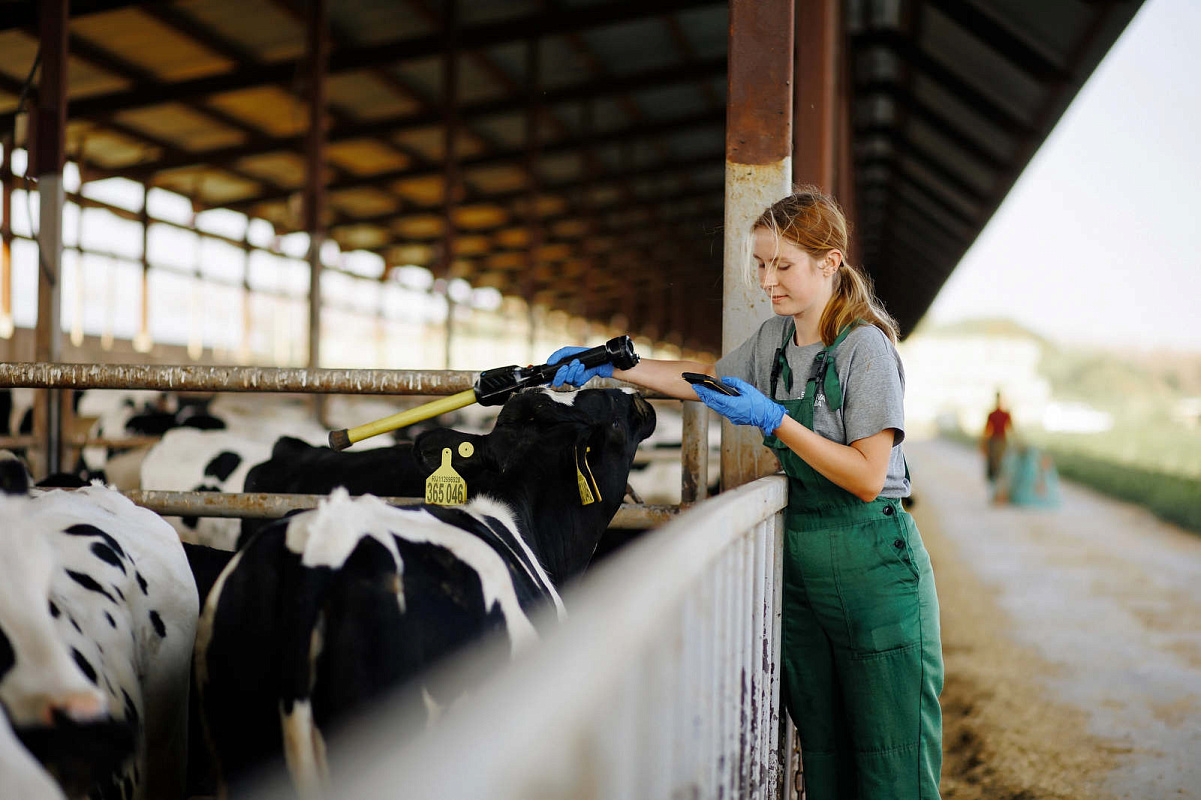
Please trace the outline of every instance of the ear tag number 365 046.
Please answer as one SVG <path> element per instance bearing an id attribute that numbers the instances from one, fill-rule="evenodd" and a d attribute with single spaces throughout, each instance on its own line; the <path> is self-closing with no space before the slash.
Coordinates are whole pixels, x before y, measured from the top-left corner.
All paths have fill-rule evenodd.
<path id="1" fill-rule="evenodd" d="M 465 503 L 467 498 L 467 489 L 465 481 L 454 469 L 452 465 L 452 453 L 450 448 L 443 448 L 441 466 L 427 477 L 425 484 L 425 503 L 447 506 L 458 505 Z"/>

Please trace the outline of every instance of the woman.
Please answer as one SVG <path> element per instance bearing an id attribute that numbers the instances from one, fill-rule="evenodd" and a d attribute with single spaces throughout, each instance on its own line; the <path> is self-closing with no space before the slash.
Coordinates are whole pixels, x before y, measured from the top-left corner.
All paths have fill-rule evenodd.
<path id="1" fill-rule="evenodd" d="M 749 339 L 714 365 L 645 359 L 626 372 L 608 365 L 586 370 L 577 360 L 559 369 L 553 384 L 581 385 L 594 376 L 615 377 L 683 399 L 697 398 L 736 424 L 757 426 L 778 456 L 791 483 L 786 520 L 782 646 L 784 701 L 799 731 L 808 799 L 855 798 L 862 800 L 937 800 L 941 763 L 941 713 L 937 698 L 944 683 L 938 608 L 930 562 L 914 522 L 900 504 L 910 489 L 903 452 L 903 368 L 895 349 L 896 325 L 873 294 L 863 273 L 846 263 L 847 223 L 835 200 L 810 187 L 773 204 L 752 226 L 754 270 L 776 313 Z M 682 371 L 719 376 L 740 395 L 730 396 L 684 381 Z M 583 348 L 562 348 L 549 359 L 552 363 Z"/>

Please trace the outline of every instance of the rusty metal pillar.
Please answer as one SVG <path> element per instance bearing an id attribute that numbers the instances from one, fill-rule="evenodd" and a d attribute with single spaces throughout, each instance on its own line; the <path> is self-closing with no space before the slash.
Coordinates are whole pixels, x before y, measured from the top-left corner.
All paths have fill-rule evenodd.
<path id="1" fill-rule="evenodd" d="M 730 0 L 724 229 L 725 233 L 722 332 L 722 353 L 729 353 L 749 337 L 772 312 L 767 298 L 748 275 L 750 226 L 768 205 L 789 193 L 791 186 L 793 26 L 793 0 Z M 722 439 L 722 488 L 738 486 L 777 469 L 775 457 L 761 445 L 762 433 L 752 428 L 735 426 L 724 420 Z"/>
<path id="2" fill-rule="evenodd" d="M 836 166 L 834 190 L 850 226 L 847 259 L 858 259 L 858 225 L 851 111 L 853 96 L 849 50 L 846 46 L 845 18 L 840 12 L 838 20 L 837 46 L 838 52 L 837 64 L 838 72 L 836 135 Z"/>
<path id="3" fill-rule="evenodd" d="M 442 278 L 444 282 L 447 311 L 445 326 L 445 350 L 444 369 L 450 369 L 454 327 L 454 303 L 448 290 L 455 253 L 456 229 L 454 215 L 460 177 L 457 146 L 460 129 L 458 109 L 458 0 L 447 0 L 444 21 L 445 48 L 442 64 L 444 139 L 444 152 L 443 177 L 444 189 L 442 246 L 435 275 Z"/>
<path id="4" fill-rule="evenodd" d="M 11 248 L 13 237 L 11 222 L 11 207 L 13 184 L 13 177 L 11 161 L 12 150 L 15 146 L 15 137 L 11 137 L 3 142 L 3 158 L 0 162 L 0 202 L 3 206 L 0 216 L 0 338 L 11 338 L 15 329 L 15 322 L 13 313 L 12 290 L 13 275 L 12 270 L 12 252 Z"/>
<path id="5" fill-rule="evenodd" d="M 62 357 L 61 306 L 62 218 L 65 198 L 62 173 L 65 162 L 66 101 L 68 37 L 68 0 L 46 0 L 39 5 L 40 29 L 41 75 L 36 108 L 33 173 L 38 181 L 39 203 L 38 247 L 39 251 L 38 313 L 35 343 L 35 360 L 45 362 L 59 362 Z M 45 391 L 35 407 L 35 433 L 45 445 L 40 474 L 45 475 L 59 471 L 61 435 L 61 392 Z"/>
<path id="6" fill-rule="evenodd" d="M 304 199 L 304 225 L 309 238 L 308 261 L 310 269 L 308 367 L 313 370 L 320 367 L 321 312 L 322 308 L 321 279 L 322 275 L 321 252 L 325 239 L 324 221 L 326 206 L 325 176 L 326 136 L 325 122 L 326 100 L 326 80 L 329 52 L 329 39 L 327 27 L 327 0 L 311 0 L 306 27 L 306 47 L 308 103 L 308 129 L 306 133 L 306 177 Z M 325 408 L 324 395 L 314 395 L 314 413 L 319 421 L 323 420 Z"/>
<path id="7" fill-rule="evenodd" d="M 793 157 L 792 172 L 794 184 L 815 184 L 827 193 L 835 189 L 838 67 L 840 60 L 838 41 L 840 0 L 796 0 L 796 31 L 794 77 L 795 95 L 793 130 Z"/>
<path id="8" fill-rule="evenodd" d="M 543 241 L 543 233 L 538 211 L 538 203 L 540 188 L 539 171 L 540 77 L 540 41 L 536 36 L 526 39 L 525 79 L 526 103 L 524 123 L 524 153 L 527 178 L 526 220 L 528 243 L 526 271 L 522 281 L 522 293 L 526 299 L 532 315 L 539 283 L 538 278 L 539 259 Z M 534 332 L 531 326 L 531 352 L 535 346 Z"/>
<path id="9" fill-rule="evenodd" d="M 153 343 L 149 327 L 150 309 L 149 277 L 150 265 L 148 253 L 150 217 L 148 208 L 150 187 L 149 183 L 143 183 L 143 202 L 139 216 L 141 227 L 141 274 L 140 297 L 140 313 L 139 328 L 134 338 L 133 345 L 136 352 L 147 353 L 152 349 Z"/>
<path id="10" fill-rule="evenodd" d="M 239 356 L 239 362 L 246 364 L 253 363 L 253 326 L 254 318 L 252 305 L 253 301 L 252 287 L 249 280 L 252 246 L 250 239 L 250 221 L 248 217 L 242 243 L 243 255 L 242 302 L 242 333 Z"/>

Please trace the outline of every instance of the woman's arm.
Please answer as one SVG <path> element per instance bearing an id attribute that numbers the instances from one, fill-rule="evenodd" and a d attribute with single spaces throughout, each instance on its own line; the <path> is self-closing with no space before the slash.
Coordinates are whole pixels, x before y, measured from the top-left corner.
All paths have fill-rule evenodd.
<path id="1" fill-rule="evenodd" d="M 780 426 L 774 432 L 779 439 L 819 473 L 835 484 L 867 502 L 871 502 L 880 494 L 885 482 L 895 431 L 890 428 L 847 445 L 836 443 L 806 428 L 794 419 L 786 416 Z"/>
<path id="2" fill-rule="evenodd" d="M 697 394 L 689 383 L 681 378 L 681 372 L 696 372 L 715 376 L 715 365 L 689 361 L 670 361 L 643 358 L 630 370 L 614 369 L 613 378 L 625 381 L 656 390 L 675 398 L 683 400 L 698 400 Z"/>

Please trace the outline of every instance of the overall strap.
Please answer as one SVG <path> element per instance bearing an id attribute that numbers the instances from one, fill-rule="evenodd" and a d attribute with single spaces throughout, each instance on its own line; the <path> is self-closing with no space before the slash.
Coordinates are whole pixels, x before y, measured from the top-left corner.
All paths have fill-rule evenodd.
<path id="1" fill-rule="evenodd" d="M 778 380 L 783 375 L 786 392 L 791 392 L 792 386 L 792 371 L 786 357 L 786 350 L 793 337 L 795 330 L 795 320 L 790 320 L 785 326 L 784 334 L 780 345 L 776 350 L 770 378 L 770 398 L 775 401 Z"/>
<path id="2" fill-rule="evenodd" d="M 815 358 L 805 390 L 804 397 L 816 400 L 816 389 L 820 386 L 829 408 L 834 411 L 841 407 L 843 396 L 834 361 L 834 352 L 851 331 L 861 323 L 856 320 L 843 328 L 832 343 L 819 352 Z"/>

